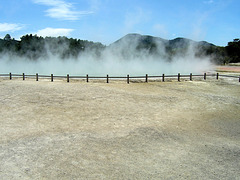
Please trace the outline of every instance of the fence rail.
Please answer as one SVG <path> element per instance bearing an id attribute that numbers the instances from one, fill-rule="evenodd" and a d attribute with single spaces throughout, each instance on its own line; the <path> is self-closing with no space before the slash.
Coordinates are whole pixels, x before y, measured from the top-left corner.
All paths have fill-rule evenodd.
<path id="1" fill-rule="evenodd" d="M 183 74 L 178 73 L 177 75 L 164 75 L 166 74 L 158 75 L 150 75 L 146 74 L 145 76 L 129 76 L 131 75 L 123 76 L 108 76 L 110 75 L 102 76 L 89 76 L 88 74 L 85 76 L 75 76 L 77 75 L 70 76 L 68 73 L 66 76 L 60 75 L 52 75 L 54 74 L 48 75 L 39 75 L 37 72 L 35 75 L 31 74 L 24 74 L 26 73 L 18 74 L 14 74 L 11 73 L 7 74 L 0 74 L 0 77 L 9 77 L 9 78 L 11 81 L 13 77 L 20 78 L 18 77 L 22 77 L 23 80 L 25 80 L 25 78 L 36 78 L 36 82 L 37 80 L 38 82 L 39 78 L 50 78 L 53 83 L 54 77 L 55 79 L 58 78 L 66 78 L 68 83 L 69 81 L 70 83 L 70 79 L 86 79 L 86 82 L 89 82 L 90 79 L 106 79 L 106 82 L 109 83 L 109 80 L 112 79 L 127 79 L 127 83 L 129 84 L 130 83 L 130 79 L 145 79 L 145 82 L 148 82 L 149 79 L 156 79 L 161 78 L 161 79 L 163 83 L 166 79 L 167 78 L 175 78 L 179 81 L 181 81 L 181 78 L 188 78 L 189 76 L 189 80 L 192 81 L 193 79 L 193 77 L 203 77 L 204 81 L 205 79 L 206 81 L 207 77 L 216 77 L 217 81 L 219 78 L 220 77 L 233 78 L 238 78 L 240 83 L 240 76 L 229 75 L 219 74 L 220 73 L 210 74 L 205 73 L 203 74 L 194 74 L 190 73 L 189 75 Z"/>

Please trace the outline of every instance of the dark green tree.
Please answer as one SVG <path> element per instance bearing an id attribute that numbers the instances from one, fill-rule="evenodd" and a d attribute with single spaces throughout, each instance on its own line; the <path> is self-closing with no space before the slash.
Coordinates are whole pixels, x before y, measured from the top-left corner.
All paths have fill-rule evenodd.
<path id="1" fill-rule="evenodd" d="M 11 40 L 11 38 L 10 34 L 6 34 L 4 38 L 4 40 L 9 41 Z"/>
<path id="2" fill-rule="evenodd" d="M 226 47 L 226 50 L 228 55 L 230 59 L 230 63 L 235 63 L 240 62 L 240 39 L 234 39 L 231 43 L 230 41 Z"/>

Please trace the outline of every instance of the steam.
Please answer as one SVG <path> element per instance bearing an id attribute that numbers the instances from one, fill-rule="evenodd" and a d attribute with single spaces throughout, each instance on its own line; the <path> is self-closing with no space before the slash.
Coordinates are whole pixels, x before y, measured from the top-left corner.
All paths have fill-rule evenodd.
<path id="1" fill-rule="evenodd" d="M 157 41 L 157 47 L 156 51 L 158 56 L 150 54 L 150 49 L 146 49 L 142 51 L 136 51 L 137 41 L 122 41 L 116 46 L 112 45 L 107 48 L 97 56 L 90 51 L 85 51 L 76 57 L 71 57 L 67 59 L 61 59 L 57 52 L 53 53 L 49 50 L 49 44 L 45 45 L 47 56 L 41 57 L 36 61 L 31 60 L 11 54 L 3 53 L 0 58 L 0 73 L 20 73 L 33 74 L 37 73 L 42 74 L 49 74 L 64 75 L 68 74 L 73 75 L 87 75 L 85 74 L 100 76 L 105 76 L 107 73 L 111 76 L 126 76 L 127 74 L 134 75 L 142 75 L 147 74 L 151 75 L 172 74 L 178 74 L 176 73 L 187 74 L 192 73 L 197 74 L 213 70 L 214 65 L 210 62 L 210 57 L 196 57 L 196 48 L 193 44 L 189 44 L 187 52 L 182 55 L 177 55 L 171 58 L 171 61 L 165 51 L 164 45 Z M 64 46 L 58 49 L 60 51 L 67 47 Z"/>

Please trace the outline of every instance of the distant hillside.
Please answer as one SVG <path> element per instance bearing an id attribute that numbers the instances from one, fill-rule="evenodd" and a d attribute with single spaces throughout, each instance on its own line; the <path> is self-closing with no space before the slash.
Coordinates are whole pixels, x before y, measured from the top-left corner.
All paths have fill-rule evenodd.
<path id="1" fill-rule="evenodd" d="M 184 57 L 189 53 L 193 53 L 197 57 L 204 57 L 206 56 L 211 57 L 212 61 L 220 64 L 224 62 L 227 58 L 226 51 L 224 47 L 214 46 L 216 45 L 203 41 L 197 42 L 189 39 L 183 38 L 178 38 L 171 40 L 162 39 L 162 38 L 145 35 L 135 34 L 129 34 L 109 45 L 107 48 L 114 52 L 116 54 L 120 54 L 126 58 L 136 56 L 141 56 L 143 51 L 145 55 L 150 55 L 160 59 L 166 59 L 170 61 L 176 56 L 180 57 Z"/>

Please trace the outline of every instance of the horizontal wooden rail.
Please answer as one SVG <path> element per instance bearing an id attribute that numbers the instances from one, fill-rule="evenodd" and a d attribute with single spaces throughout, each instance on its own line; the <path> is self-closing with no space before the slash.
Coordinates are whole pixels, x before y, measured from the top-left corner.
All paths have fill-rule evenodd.
<path id="1" fill-rule="evenodd" d="M 25 74 L 25 77 L 35 77 L 37 75 L 29 75 Z"/>
<path id="2" fill-rule="evenodd" d="M 142 79 L 147 77 L 145 76 L 130 76 L 130 75 L 128 76 L 132 79 Z"/>
<path id="3" fill-rule="evenodd" d="M 11 74 L 12 78 L 13 76 L 16 77 L 22 77 L 24 75 L 22 74 Z"/>
<path id="4" fill-rule="evenodd" d="M 191 76 L 196 77 L 203 77 L 205 75 L 194 75 L 194 74 Z"/>
<path id="5" fill-rule="evenodd" d="M 112 76 L 108 78 L 115 79 L 126 79 L 127 77 L 120 76 L 122 77 L 118 76 Z"/>
<path id="6" fill-rule="evenodd" d="M 156 75 L 148 75 L 149 78 L 162 78 L 162 75 L 156 76 L 158 75 L 154 76 Z"/>
<path id="7" fill-rule="evenodd" d="M 239 76 L 227 75 L 223 75 L 219 74 L 219 77 L 228 77 L 235 78 L 239 78 L 240 76 L 238 77 Z"/>
<path id="8" fill-rule="evenodd" d="M 0 74 L 0 78 L 2 75 L 2 77 L 7 76 L 9 76 L 9 74 Z"/>
<path id="9" fill-rule="evenodd" d="M 83 79 L 87 77 L 85 76 L 71 76 L 69 75 L 70 78 L 79 79 Z"/>
<path id="10" fill-rule="evenodd" d="M 54 75 L 54 78 L 66 78 L 67 76 L 68 75 L 64 76 Z"/>
<path id="11" fill-rule="evenodd" d="M 52 76 L 50 75 L 38 75 L 38 77 L 49 78 Z"/>

